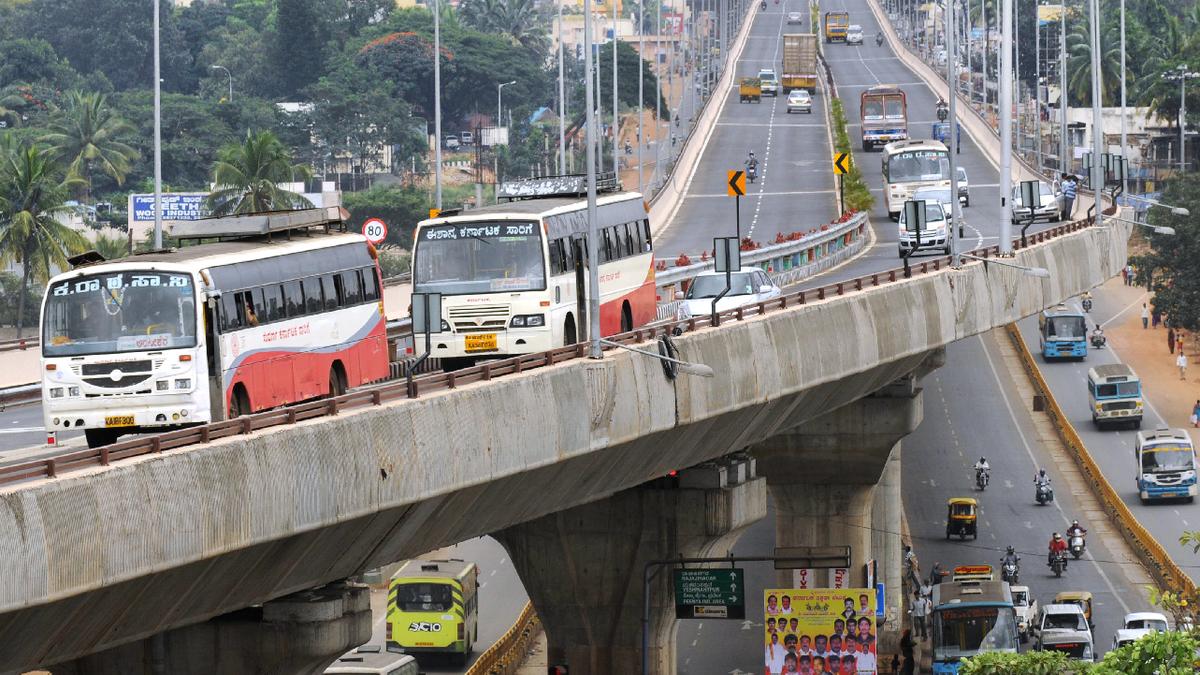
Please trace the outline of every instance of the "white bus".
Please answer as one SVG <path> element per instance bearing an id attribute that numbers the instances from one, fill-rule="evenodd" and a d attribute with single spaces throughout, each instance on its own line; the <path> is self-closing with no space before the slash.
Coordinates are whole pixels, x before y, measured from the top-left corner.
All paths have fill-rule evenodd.
<path id="1" fill-rule="evenodd" d="M 905 204 L 917 189 L 927 187 L 950 189 L 949 151 L 943 143 L 931 140 L 905 140 L 887 144 L 882 150 L 882 166 L 884 201 L 890 217 L 896 221 Z"/>
<path id="2" fill-rule="evenodd" d="M 1144 405 L 1140 379 L 1130 366 L 1120 363 L 1095 366 L 1088 371 L 1088 394 L 1093 422 L 1098 429 L 1107 423 L 1130 422 L 1136 429 L 1141 427 Z"/>
<path id="3" fill-rule="evenodd" d="M 122 434 L 165 430 L 224 419 L 294 402 L 333 394 L 388 375 L 386 324 L 375 252 L 362 235 L 329 231 L 342 225 L 336 208 L 204 220 L 176 229 L 177 237 L 201 230 L 205 237 L 230 237 L 220 241 L 137 255 L 113 261 L 77 261 L 77 267 L 50 280 L 42 308 L 43 415 L 51 445 L 57 431 L 84 431 L 90 447 L 111 443 Z"/>
<path id="4" fill-rule="evenodd" d="M 431 353 L 447 370 L 472 365 L 476 359 L 533 353 L 578 342 L 587 326 L 587 210 L 581 177 L 569 176 L 525 181 L 502 185 L 502 196 L 509 195 L 513 201 L 453 214 L 447 212 L 417 224 L 412 267 L 413 293 L 442 293 L 442 332 L 432 338 Z M 598 196 L 600 319 L 602 336 L 625 332 L 655 320 L 657 303 L 650 226 L 641 194 L 629 192 L 610 192 Z"/>

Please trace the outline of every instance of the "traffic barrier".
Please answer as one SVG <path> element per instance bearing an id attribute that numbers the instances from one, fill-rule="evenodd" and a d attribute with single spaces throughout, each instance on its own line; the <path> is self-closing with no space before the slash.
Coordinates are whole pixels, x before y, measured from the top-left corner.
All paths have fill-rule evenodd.
<path id="1" fill-rule="evenodd" d="M 1084 477 L 1091 485 L 1105 512 L 1161 587 L 1193 598 L 1197 587 L 1154 537 L 1140 523 L 1108 482 L 1068 418 L 1059 405 L 1037 366 L 1033 356 L 1020 334 L 1016 324 L 1008 324 L 1006 330 L 1038 395 L 1043 397 L 1044 411 L 1050 417 L 1064 444 Z"/>
<path id="2" fill-rule="evenodd" d="M 472 666 L 465 671 L 465 675 L 511 675 L 519 669 L 530 646 L 542 631 L 542 625 L 531 603 L 527 601 L 516 621 L 504 635 L 478 658 Z"/>
<path id="3" fill-rule="evenodd" d="M 403 398 L 419 398 L 421 394 L 445 390 L 573 360 L 588 358 L 589 343 L 578 344 L 487 362 L 458 371 L 429 373 L 406 381 L 377 384 L 340 396 L 296 404 L 233 419 L 129 440 L 98 448 L 81 450 L 52 458 L 36 460 L 0 468 L 0 485 L 43 477 L 55 477 L 64 471 L 109 464 L 113 461 L 209 442 L 220 438 L 251 433 L 258 430 L 338 413 L 347 409 L 368 407 Z M 747 306 L 718 313 L 713 322 L 708 316 L 656 322 L 629 332 L 607 337 L 608 341 L 628 345 L 656 340 L 663 335 L 701 330 L 802 304 L 902 280 L 903 268 L 896 268 L 824 286 L 800 290 Z M 912 275 L 925 274 L 949 267 L 950 257 L 928 258 L 912 266 Z M 1051 239 L 1089 227 L 1091 221 L 1081 220 L 1056 226 L 1046 232 L 1046 238 Z M 999 256 L 998 245 L 968 252 L 982 258 Z"/>

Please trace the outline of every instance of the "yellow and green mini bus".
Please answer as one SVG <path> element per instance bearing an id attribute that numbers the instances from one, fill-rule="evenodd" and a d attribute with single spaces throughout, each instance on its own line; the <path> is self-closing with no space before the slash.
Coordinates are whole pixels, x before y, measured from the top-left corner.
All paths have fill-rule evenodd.
<path id="1" fill-rule="evenodd" d="M 404 563 L 390 580 L 386 624 L 387 651 L 406 653 L 431 653 L 448 654 L 465 664 L 478 636 L 478 570 L 476 564 L 459 560 L 413 560 Z"/>

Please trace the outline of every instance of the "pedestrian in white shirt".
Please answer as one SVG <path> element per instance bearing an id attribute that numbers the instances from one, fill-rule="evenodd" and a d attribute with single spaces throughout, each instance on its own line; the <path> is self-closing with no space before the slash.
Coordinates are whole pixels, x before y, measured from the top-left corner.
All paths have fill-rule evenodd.
<path id="1" fill-rule="evenodd" d="M 1186 380 L 1187 358 L 1181 350 L 1176 359 L 1176 366 L 1179 368 L 1180 380 Z"/>

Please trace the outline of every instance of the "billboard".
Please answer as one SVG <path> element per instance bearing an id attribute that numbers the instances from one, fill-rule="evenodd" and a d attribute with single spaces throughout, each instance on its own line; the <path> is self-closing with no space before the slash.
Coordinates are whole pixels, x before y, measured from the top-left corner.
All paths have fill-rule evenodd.
<path id="1" fill-rule="evenodd" d="M 200 219 L 206 215 L 203 203 L 209 193 L 203 192 L 189 192 L 187 193 L 161 193 L 161 199 L 162 217 L 164 221 L 191 221 Z M 152 224 L 154 220 L 154 194 L 130 194 L 129 199 L 129 222 L 131 226 L 137 224 Z"/>
<path id="2" fill-rule="evenodd" d="M 877 597 L 875 589 L 786 589 L 764 589 L 764 672 L 768 675 L 785 675 L 791 673 L 828 673 L 832 675 L 875 675 L 877 671 L 876 658 L 876 607 Z"/>

